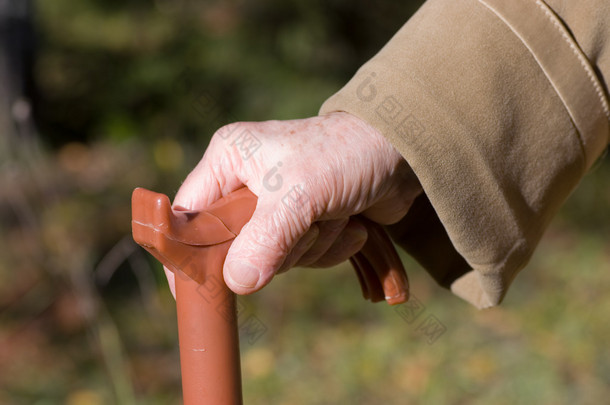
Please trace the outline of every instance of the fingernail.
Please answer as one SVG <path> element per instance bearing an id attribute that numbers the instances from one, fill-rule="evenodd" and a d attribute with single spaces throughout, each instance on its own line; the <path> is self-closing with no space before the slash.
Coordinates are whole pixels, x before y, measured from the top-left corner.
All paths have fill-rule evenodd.
<path id="1" fill-rule="evenodd" d="M 362 243 L 362 241 L 366 241 L 368 237 L 368 232 L 364 229 L 355 229 L 350 232 L 351 233 L 346 233 L 345 236 L 343 243 L 344 242 L 347 248 L 348 247 Z"/>
<path id="2" fill-rule="evenodd" d="M 356 239 L 359 241 L 366 240 L 368 237 L 368 231 L 364 228 L 359 228 L 353 233 L 354 239 Z"/>
<path id="3" fill-rule="evenodd" d="M 227 274 L 229 279 L 236 285 L 245 288 L 252 288 L 256 286 L 260 278 L 260 274 L 259 270 L 249 265 L 242 262 L 232 262 L 228 264 Z"/>

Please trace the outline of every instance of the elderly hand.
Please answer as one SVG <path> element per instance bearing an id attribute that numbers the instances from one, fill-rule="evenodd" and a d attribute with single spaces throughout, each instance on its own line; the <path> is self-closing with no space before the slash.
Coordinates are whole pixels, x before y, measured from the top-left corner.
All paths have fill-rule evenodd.
<path id="1" fill-rule="evenodd" d="M 355 116 L 342 112 L 300 120 L 232 123 L 217 131 L 199 164 L 188 176 L 175 197 L 174 206 L 200 211 L 219 198 L 245 185 L 258 197 L 257 207 L 251 219 L 234 241 L 227 255 L 224 267 L 224 278 L 227 285 L 238 294 L 253 293 L 269 283 L 275 274 L 295 266 L 324 267 L 335 265 L 347 259 L 360 250 L 367 238 L 366 229 L 353 215 L 361 214 L 380 224 L 394 224 L 404 216 L 421 190 L 419 183 L 405 160 L 377 130 Z M 174 293 L 174 274 L 166 270 L 170 287 Z"/>

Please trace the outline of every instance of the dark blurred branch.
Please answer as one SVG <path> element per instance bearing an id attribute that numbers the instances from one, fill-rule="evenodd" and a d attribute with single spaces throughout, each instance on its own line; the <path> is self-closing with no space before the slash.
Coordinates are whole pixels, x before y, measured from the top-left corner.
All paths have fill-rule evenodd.
<path id="1" fill-rule="evenodd" d="M 33 64 L 34 60 L 35 38 L 33 20 L 33 0 L 0 0 L 0 97 L 1 101 L 0 108 L 1 135 L 4 139 L 12 132 L 10 128 L 11 121 L 16 127 L 16 132 L 23 136 L 33 136 L 32 117 L 32 102 L 34 95 Z"/>

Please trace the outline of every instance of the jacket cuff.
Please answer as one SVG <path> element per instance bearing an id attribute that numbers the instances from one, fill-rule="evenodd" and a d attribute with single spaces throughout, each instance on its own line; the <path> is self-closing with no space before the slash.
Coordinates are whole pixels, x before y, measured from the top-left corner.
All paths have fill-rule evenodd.
<path id="1" fill-rule="evenodd" d="M 392 229 L 397 241 L 425 267 L 436 280 L 479 308 L 489 307 L 500 303 L 516 274 L 524 267 L 554 214 L 608 143 L 608 103 L 602 88 L 589 63 L 557 16 L 541 1 L 515 0 L 429 0 L 376 56 L 363 66 L 346 86 L 323 104 L 320 114 L 341 110 L 356 115 L 378 129 L 406 159 L 420 180 L 425 194 L 403 221 Z"/>

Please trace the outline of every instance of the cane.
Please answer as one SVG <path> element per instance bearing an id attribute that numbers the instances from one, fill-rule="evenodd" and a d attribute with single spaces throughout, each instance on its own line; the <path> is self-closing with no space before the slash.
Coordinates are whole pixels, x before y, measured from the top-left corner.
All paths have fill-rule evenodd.
<path id="1" fill-rule="evenodd" d="M 231 243 L 251 217 L 258 199 L 245 187 L 222 198 L 203 211 L 188 211 L 172 209 L 167 196 L 137 187 L 132 196 L 132 229 L 134 240 L 148 251 L 175 274 L 176 293 L 183 395 L 184 405 L 231 405 L 242 404 L 241 380 L 235 296 L 225 284 L 222 274 L 223 263 Z M 363 218 L 359 219 L 364 222 L 369 236 L 362 250 L 350 259 L 357 273 L 364 297 L 374 302 L 385 300 L 392 305 L 404 302 L 408 299 L 408 280 L 401 262 L 389 238 L 381 226 Z"/>

